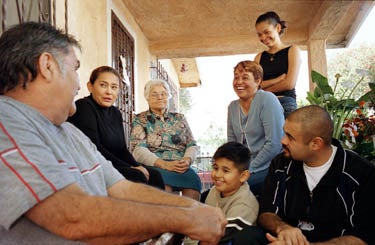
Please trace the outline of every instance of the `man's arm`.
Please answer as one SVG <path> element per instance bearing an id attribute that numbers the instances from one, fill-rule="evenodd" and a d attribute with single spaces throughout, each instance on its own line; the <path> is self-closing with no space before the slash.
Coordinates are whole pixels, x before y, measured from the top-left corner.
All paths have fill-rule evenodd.
<path id="1" fill-rule="evenodd" d="M 359 238 L 354 236 L 344 236 L 336 238 L 335 238 L 325 242 L 313 243 L 309 243 L 312 245 L 343 245 L 341 244 L 350 245 L 364 245 L 368 244 L 366 243 Z"/>
<path id="2" fill-rule="evenodd" d="M 303 235 L 301 230 L 295 227 L 293 227 L 282 221 L 280 217 L 273 213 L 267 212 L 259 215 L 258 220 L 258 224 L 262 227 L 272 232 L 275 236 L 267 234 L 267 238 L 271 244 L 293 244 L 330 245 L 339 245 L 343 244 L 350 245 L 364 245 L 367 244 L 360 239 L 354 236 L 344 236 L 335 238 L 328 241 L 315 243 L 309 243 L 304 235 Z"/>
<path id="3" fill-rule="evenodd" d="M 306 244 L 315 245 L 343 245 L 341 244 L 350 245 L 364 245 L 368 244 L 364 242 L 360 239 L 356 237 L 352 236 L 344 236 L 338 238 L 332 239 L 328 241 L 322 242 L 312 243 L 308 243 Z M 272 236 L 271 234 L 267 233 L 266 236 L 268 240 L 270 245 L 289 245 L 300 244 L 298 243 L 291 243 L 287 241 L 280 240 L 276 237 Z"/>
<path id="4" fill-rule="evenodd" d="M 52 195 L 28 211 L 26 215 L 29 219 L 44 228 L 67 239 L 101 243 L 111 241 L 111 242 L 132 243 L 142 241 L 166 232 L 171 232 L 185 234 L 195 239 L 212 244 L 216 243 L 223 234 L 226 222 L 221 210 L 196 203 L 186 198 L 179 198 L 171 194 L 167 194 L 150 187 L 143 186 L 139 184 L 130 184 L 134 191 L 129 188 L 120 189 L 129 182 L 123 181 L 112 186 L 109 190 L 110 197 L 89 196 L 78 185 L 72 184 Z M 121 199 L 125 195 L 135 195 L 136 197 Z M 143 202 L 135 201 L 142 198 Z"/>
<path id="5" fill-rule="evenodd" d="M 272 236 L 267 235 L 269 242 L 271 242 L 282 241 L 286 242 L 288 244 L 304 244 L 308 245 L 309 244 L 304 235 L 303 235 L 301 230 L 286 223 L 277 215 L 273 213 L 269 212 L 265 212 L 260 214 L 258 218 L 258 224 L 263 228 L 269 231 L 277 237 L 269 238 Z"/>
<path id="6" fill-rule="evenodd" d="M 171 195 L 171 194 L 149 186 L 125 180 L 119 181 L 108 189 L 108 195 L 111 197 L 124 200 L 139 202 L 143 203 L 173 206 L 184 207 L 190 207 L 194 205 L 201 204 L 189 198 L 183 197 L 176 195 Z"/>

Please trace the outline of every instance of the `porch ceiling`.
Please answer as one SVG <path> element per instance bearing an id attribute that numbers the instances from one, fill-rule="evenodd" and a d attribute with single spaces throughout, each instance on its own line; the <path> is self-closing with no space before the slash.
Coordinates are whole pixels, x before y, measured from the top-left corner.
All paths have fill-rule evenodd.
<path id="1" fill-rule="evenodd" d="M 309 40 L 325 39 L 328 48 L 346 47 L 355 35 L 360 25 L 364 20 L 374 5 L 374 1 L 294 0 L 265 0 L 261 1 L 245 0 L 187 0 L 183 1 L 165 0 L 123 0 L 123 2 L 132 15 L 149 41 L 149 47 L 152 54 L 161 59 L 184 59 L 206 56 L 217 56 L 252 53 L 256 53 L 264 49 L 258 40 L 254 27 L 256 19 L 262 13 L 272 10 L 276 12 L 287 22 L 288 26 L 283 37 L 284 42 L 300 45 L 305 50 Z"/>

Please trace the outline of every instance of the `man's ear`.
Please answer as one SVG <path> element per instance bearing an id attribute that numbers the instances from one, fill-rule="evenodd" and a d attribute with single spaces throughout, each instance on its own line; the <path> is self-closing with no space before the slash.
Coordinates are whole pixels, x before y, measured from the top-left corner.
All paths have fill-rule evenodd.
<path id="1" fill-rule="evenodd" d="M 249 178 L 251 174 L 250 174 L 249 170 L 245 170 L 241 172 L 240 178 L 240 182 L 242 183 L 246 182 Z"/>
<path id="2" fill-rule="evenodd" d="M 312 150 L 316 150 L 315 151 L 320 149 L 324 146 L 324 142 L 322 138 L 320 137 L 314 137 L 310 142 L 310 146 Z"/>
<path id="3" fill-rule="evenodd" d="M 47 52 L 43 52 L 39 57 L 38 60 L 38 64 L 39 74 L 44 78 L 48 80 L 50 80 L 52 79 L 53 71 L 54 70 L 56 65 L 56 61 L 55 60 L 51 54 Z"/>

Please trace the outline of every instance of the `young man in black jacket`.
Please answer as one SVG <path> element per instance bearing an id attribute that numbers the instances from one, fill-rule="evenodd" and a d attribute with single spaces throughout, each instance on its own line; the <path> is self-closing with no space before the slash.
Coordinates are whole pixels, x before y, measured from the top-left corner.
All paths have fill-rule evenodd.
<path id="1" fill-rule="evenodd" d="M 284 127 L 285 135 L 282 141 L 284 152 L 278 156 L 272 161 L 268 175 L 265 182 L 260 202 L 260 210 L 258 220 L 259 225 L 269 231 L 267 238 L 271 244 L 307 244 L 317 242 L 321 244 L 375 244 L 375 235 L 372 228 L 375 217 L 375 199 L 372 193 L 375 187 L 375 167 L 355 153 L 344 149 L 337 140 L 332 139 L 333 125 L 330 115 L 322 108 L 318 106 L 307 106 L 294 111 L 287 117 Z"/>

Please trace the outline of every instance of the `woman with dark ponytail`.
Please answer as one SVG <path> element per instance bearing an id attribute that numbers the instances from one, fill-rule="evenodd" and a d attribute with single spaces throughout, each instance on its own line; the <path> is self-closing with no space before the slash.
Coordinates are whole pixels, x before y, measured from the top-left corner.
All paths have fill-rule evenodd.
<path id="1" fill-rule="evenodd" d="M 263 81 L 260 87 L 267 91 L 273 92 L 278 98 L 284 109 L 284 117 L 297 108 L 295 87 L 301 62 L 300 51 L 296 45 L 289 45 L 285 44 L 281 41 L 281 37 L 284 33 L 287 26 L 285 21 L 281 20 L 277 13 L 271 11 L 263 14 L 257 18 L 255 26 L 260 42 L 267 46 L 268 50 L 262 52 L 256 55 L 255 60 L 257 62 L 262 66 L 264 72 Z"/>

